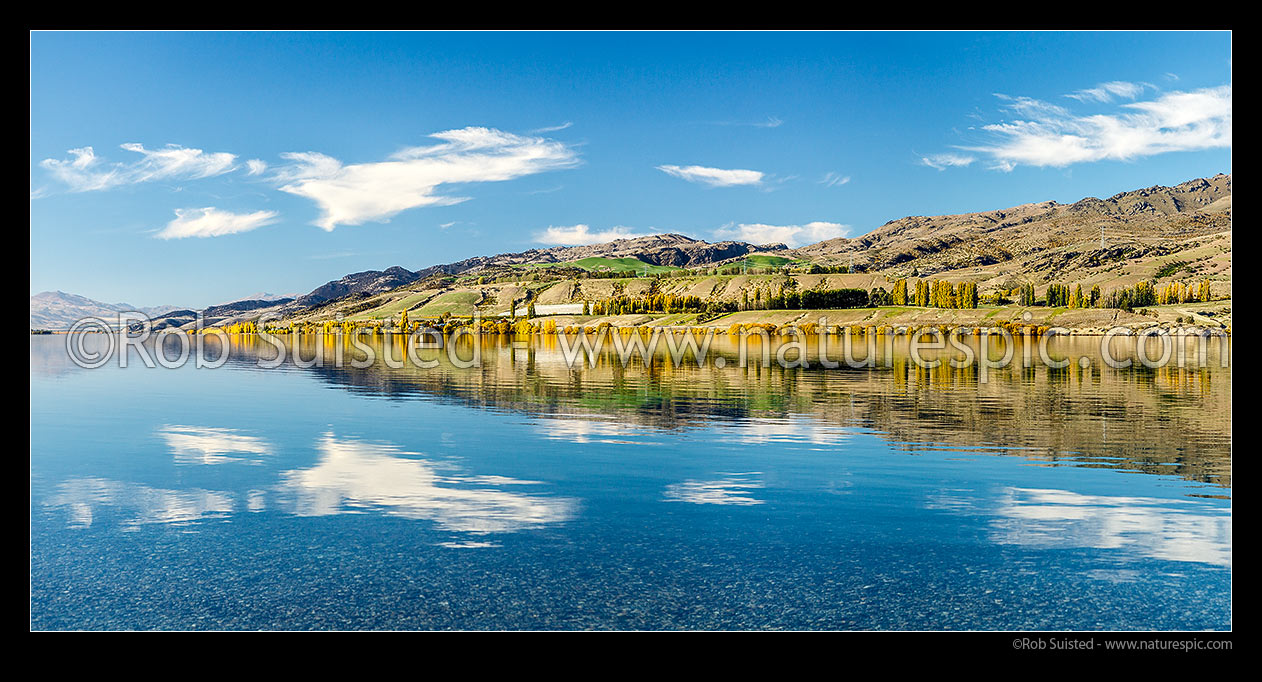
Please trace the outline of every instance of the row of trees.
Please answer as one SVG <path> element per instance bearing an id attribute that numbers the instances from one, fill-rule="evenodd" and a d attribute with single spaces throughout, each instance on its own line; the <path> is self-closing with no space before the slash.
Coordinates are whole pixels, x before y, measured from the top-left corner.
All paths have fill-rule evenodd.
<path id="1" fill-rule="evenodd" d="M 1194 302 L 1209 302 L 1212 297 L 1210 280 L 1203 280 L 1195 285 L 1173 282 L 1158 288 L 1154 281 L 1141 281 L 1129 287 L 1117 288 L 1103 294 L 1098 284 L 1085 292 L 1081 284 L 1073 285 L 1049 284 L 1044 297 L 1045 304 L 1052 307 L 1085 308 L 1109 308 L 1129 310 L 1139 307 Z M 1017 290 L 1017 297 L 1021 305 L 1032 306 L 1037 302 L 1033 284 L 1025 284 Z"/>
<path id="2" fill-rule="evenodd" d="M 836 309 L 888 306 L 892 305 L 949 308 L 976 308 L 980 300 L 976 283 L 917 280 L 910 295 L 907 279 L 901 279 L 895 282 L 892 292 L 880 287 L 868 291 L 856 288 L 798 290 L 782 285 L 775 294 L 760 287 L 743 293 L 739 304 L 709 300 L 698 297 L 658 293 L 635 297 L 621 295 L 590 303 L 584 302 L 583 315 L 695 312 L 729 312 L 749 310 Z"/>
<path id="3" fill-rule="evenodd" d="M 1102 297 L 1098 307 L 1120 309 L 1130 311 L 1137 307 L 1149 306 L 1157 304 L 1157 296 L 1153 284 L 1147 281 L 1141 281 L 1131 287 L 1115 289 L 1110 291 Z"/>
<path id="4" fill-rule="evenodd" d="M 612 315 L 650 313 L 664 313 L 668 314 L 690 312 L 733 312 L 736 308 L 735 304 L 708 300 L 695 296 L 656 293 L 642 296 L 619 295 L 590 303 L 585 302 L 584 314 L 599 315 Z"/>
<path id="5" fill-rule="evenodd" d="M 245 321 L 247 322 L 242 322 L 225 325 L 222 329 L 229 334 L 256 334 L 258 331 L 256 323 L 252 321 Z"/>
<path id="6" fill-rule="evenodd" d="M 1157 293 L 1158 304 L 1167 304 L 1210 301 L 1212 294 L 1209 280 L 1203 280 L 1194 286 L 1180 282 L 1172 282 L 1159 289 Z"/>
<path id="7" fill-rule="evenodd" d="M 620 295 L 592 302 L 584 302 L 583 315 L 610 315 L 652 313 L 725 313 L 743 310 L 824 309 L 858 308 L 873 305 L 888 305 L 888 292 L 879 288 L 869 292 L 858 288 L 794 290 L 782 286 L 777 293 L 764 292 L 762 288 L 754 289 L 752 298 L 748 291 L 743 292 L 739 303 L 712 300 L 695 296 L 658 293 L 636 296 Z"/>
<path id="8" fill-rule="evenodd" d="M 1084 292 L 1080 283 L 1072 288 L 1068 285 L 1050 284 L 1045 295 L 1047 305 L 1053 307 L 1086 308 L 1097 307 L 1102 297 L 1100 288 L 1097 284 L 1088 292 Z"/>
<path id="9" fill-rule="evenodd" d="M 761 288 L 755 289 L 752 299 L 748 291 L 743 292 L 739 310 L 772 310 L 818 308 L 834 309 L 868 307 L 872 298 L 866 290 L 854 288 L 830 289 L 811 289 L 802 291 L 782 286 L 777 293 L 764 295 Z M 873 290 L 884 293 L 884 290 Z"/>
<path id="10" fill-rule="evenodd" d="M 865 290 L 854 288 L 845 288 L 841 289 L 819 290 L 808 290 L 801 293 L 798 306 L 787 305 L 786 308 L 823 308 L 827 309 L 867 307 L 871 304 L 872 296 Z M 874 291 L 885 293 L 883 289 L 875 289 Z"/>
<path id="11" fill-rule="evenodd" d="M 916 280 L 910 291 L 907 279 L 898 279 L 889 295 L 889 305 L 947 308 L 977 308 L 979 298 L 976 283 L 970 282 L 953 283 L 942 280 Z"/>

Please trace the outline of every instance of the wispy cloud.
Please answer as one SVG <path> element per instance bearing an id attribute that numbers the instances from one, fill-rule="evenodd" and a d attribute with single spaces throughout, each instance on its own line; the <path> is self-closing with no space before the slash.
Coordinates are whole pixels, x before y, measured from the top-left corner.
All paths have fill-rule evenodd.
<path id="1" fill-rule="evenodd" d="M 722 187 L 761 184 L 765 176 L 763 172 L 741 169 L 723 169 L 699 166 L 693 166 L 661 165 L 657 169 L 676 177 L 692 182 L 704 184 L 715 187 Z"/>
<path id="2" fill-rule="evenodd" d="M 175 209 L 176 218 L 167 224 L 165 228 L 158 232 L 155 236 L 163 240 L 197 237 L 201 238 L 219 236 L 250 231 L 276 222 L 279 214 L 274 211 L 259 211 L 251 213 L 239 214 L 211 207 L 190 209 Z"/>
<path id="3" fill-rule="evenodd" d="M 843 176 L 838 173 L 830 171 L 818 182 L 826 187 L 833 187 L 847 184 L 851 180 L 850 176 Z"/>
<path id="4" fill-rule="evenodd" d="M 315 152 L 282 154 L 291 164 L 277 169 L 276 178 L 282 191 L 311 199 L 321 208 L 321 215 L 314 223 L 329 232 L 340 225 L 358 225 L 368 221 L 385 222 L 400 212 L 411 208 L 454 204 L 466 201 L 468 197 L 439 194 L 438 187 L 448 184 L 504 181 L 552 170 L 571 167 L 579 163 L 576 153 L 565 144 L 544 138 L 517 135 L 490 128 L 470 127 L 436 133 L 430 136 L 443 142 L 436 145 L 404 149 L 385 161 L 346 165 L 334 158 Z"/>
<path id="5" fill-rule="evenodd" d="M 741 126 L 765 128 L 777 128 L 784 124 L 783 120 L 776 116 L 771 115 L 762 120 L 751 121 L 747 120 L 736 120 L 714 121 L 709 123 L 709 125 L 728 126 Z"/>
<path id="6" fill-rule="evenodd" d="M 530 132 L 537 134 L 560 131 L 570 128 L 573 124 L 571 121 L 567 121 L 561 124 L 553 126 L 549 126 L 536 129 Z"/>
<path id="7" fill-rule="evenodd" d="M 253 176 L 262 174 L 267 169 L 268 165 L 266 162 L 258 159 L 251 159 L 246 161 L 247 171 L 247 175 Z"/>
<path id="8" fill-rule="evenodd" d="M 210 153 L 201 150 L 172 144 L 159 149 L 149 150 L 139 143 L 124 143 L 122 149 L 140 154 L 141 158 L 128 163 L 109 162 L 97 156 L 91 146 L 68 150 L 69 159 L 44 159 L 41 164 L 55 180 L 63 184 L 72 192 L 100 191 L 120 186 L 160 180 L 200 179 L 220 175 L 234 170 L 236 155 L 224 152 Z"/>
<path id="9" fill-rule="evenodd" d="M 1143 93 L 1145 89 L 1155 87 L 1150 84 L 1121 81 L 1113 81 L 1102 83 L 1093 88 L 1082 89 L 1064 96 L 1087 103 L 1091 101 L 1104 103 L 1111 102 L 1114 98 L 1135 99 Z"/>
<path id="10" fill-rule="evenodd" d="M 716 238 L 728 240 L 739 240 L 761 245 L 766 244 L 782 243 L 794 247 L 829 239 L 845 236 L 850 226 L 832 222 L 816 221 L 800 225 L 772 225 L 759 223 L 747 224 L 730 224 L 716 230 L 714 234 Z"/>
<path id="11" fill-rule="evenodd" d="M 534 235 L 536 242 L 552 246 L 563 245 L 584 245 L 602 243 L 620 239 L 639 237 L 644 235 L 632 231 L 631 228 L 619 226 L 599 231 L 592 231 L 587 224 L 578 224 L 571 226 L 550 226 L 545 230 Z"/>
<path id="12" fill-rule="evenodd" d="M 994 143 L 963 149 L 989 155 L 994 161 L 992 168 L 1008 171 L 1021 164 L 1043 167 L 1063 167 L 1078 163 L 1105 160 L 1127 160 L 1176 151 L 1191 151 L 1230 147 L 1232 138 L 1232 85 L 1226 85 L 1186 92 L 1168 92 L 1152 100 L 1124 103 L 1116 113 L 1078 116 L 1061 107 L 1025 98 L 1011 98 L 1018 106 L 1010 108 L 1028 118 L 984 126 L 982 130 L 994 136 Z"/>
<path id="13" fill-rule="evenodd" d="M 975 157 L 958 154 L 948 153 L 936 154 L 921 157 L 920 164 L 942 171 L 949 167 L 961 167 L 968 166 L 976 160 Z"/>
<path id="14" fill-rule="evenodd" d="M 1025 116 L 1033 118 L 1064 117 L 1070 116 L 1070 112 L 1066 107 L 1027 96 L 1012 96 L 1001 93 L 993 93 L 996 98 L 1003 102 L 1002 109 L 1020 116 Z"/>

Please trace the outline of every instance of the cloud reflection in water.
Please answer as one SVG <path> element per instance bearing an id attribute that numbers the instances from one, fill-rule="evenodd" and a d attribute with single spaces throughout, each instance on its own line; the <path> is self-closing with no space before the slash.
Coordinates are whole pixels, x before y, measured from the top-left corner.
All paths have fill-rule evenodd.
<path id="1" fill-rule="evenodd" d="M 694 504 L 751 506 L 765 503 L 751 495 L 751 490 L 763 488 L 763 484 L 749 477 L 758 475 L 758 471 L 742 474 L 731 474 L 721 479 L 701 481 L 692 479 L 667 486 L 664 497 L 669 502 L 685 502 Z"/>
<path id="2" fill-rule="evenodd" d="M 124 529 L 133 530 L 144 524 L 185 524 L 209 518 L 225 518 L 233 512 L 233 497 L 228 493 L 195 489 L 185 490 L 170 490 L 99 478 L 78 478 L 67 481 L 59 486 L 56 494 L 46 502 L 48 506 L 65 508 L 69 514 L 68 525 L 75 528 L 88 528 L 92 525 L 101 507 L 112 507 L 133 511 L 134 516 L 121 522 Z"/>
<path id="3" fill-rule="evenodd" d="M 509 532 L 563 522 L 573 518 L 577 507 L 576 500 L 500 490 L 490 486 L 519 485 L 532 483 L 504 477 L 465 477 L 442 475 L 434 464 L 387 443 L 377 443 L 336 437 L 329 432 L 318 441 L 319 460 L 315 466 L 282 473 L 280 490 L 289 510 L 300 516 L 322 516 L 371 509 L 406 518 L 431 520 L 444 530 L 476 533 Z M 469 484 L 479 485 L 475 488 L 457 486 Z"/>
<path id="4" fill-rule="evenodd" d="M 1001 490 L 996 503 L 960 495 L 958 491 L 945 491 L 929 499 L 928 507 L 961 513 L 992 515 L 990 538 L 995 543 L 1049 549 L 1084 548 L 1113 550 L 1139 557 L 1230 567 L 1232 562 L 1232 527 L 1231 510 L 1187 500 L 1144 497 L 1090 495 L 1063 490 L 1007 487 Z"/>
<path id="5" fill-rule="evenodd" d="M 265 441 L 255 436 L 243 435 L 234 429 L 177 425 L 167 425 L 157 431 L 158 435 L 164 440 L 171 451 L 177 464 L 192 464 L 211 465 L 237 461 L 253 464 L 263 463 L 261 457 L 272 452 L 271 446 Z"/>
<path id="6" fill-rule="evenodd" d="M 391 444 L 340 438 L 328 432 L 316 442 L 317 460 L 314 466 L 280 473 L 278 484 L 250 488 L 240 494 L 196 489 L 172 490 L 100 478 L 75 478 L 62 483 L 45 505 L 67 510 L 69 527 L 90 528 L 103 508 L 119 508 L 134 514 L 121 525 L 130 530 L 145 524 L 186 524 L 210 518 L 225 518 L 236 512 L 263 512 L 270 508 L 300 516 L 320 516 L 371 511 L 418 520 L 432 520 L 440 530 L 481 534 L 516 531 L 569 521 L 577 513 L 578 500 L 509 491 L 501 488 L 543 485 L 539 482 L 494 475 L 440 474 L 440 466 Z M 252 456 L 270 453 L 272 448 L 260 439 L 224 429 L 177 426 L 158 431 L 176 454 L 176 462 L 213 464 L 236 459 L 241 454 Z M 491 546 L 486 543 L 445 543 L 445 547 Z"/>

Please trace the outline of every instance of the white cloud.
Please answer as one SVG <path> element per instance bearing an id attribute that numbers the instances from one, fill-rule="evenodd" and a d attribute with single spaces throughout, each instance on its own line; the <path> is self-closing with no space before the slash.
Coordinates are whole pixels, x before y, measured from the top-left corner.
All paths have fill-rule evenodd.
<path id="1" fill-rule="evenodd" d="M 339 225 L 358 225 L 370 221 L 385 222 L 401 211 L 422 206 L 452 205 L 469 198 L 437 194 L 438 186 L 446 184 L 503 181 L 556 169 L 571 167 L 577 163 L 577 154 L 564 144 L 543 138 L 520 136 L 489 128 L 469 127 L 430 135 L 443 142 L 436 145 L 403 149 L 386 161 L 347 165 L 331 157 L 315 152 L 283 154 L 292 164 L 278 169 L 276 177 L 282 191 L 312 199 L 320 207 L 322 214 L 315 224 L 330 232 Z"/>
<path id="2" fill-rule="evenodd" d="M 921 158 L 921 164 L 941 171 L 948 167 L 962 167 L 967 166 L 975 161 L 975 157 L 963 155 L 947 153 L 926 156 Z"/>
<path id="3" fill-rule="evenodd" d="M 715 231 L 715 236 L 720 239 L 739 240 L 761 245 L 765 244 L 782 243 L 794 247 L 843 236 L 848 232 L 849 226 L 830 222 L 816 221 L 800 225 L 773 225 L 757 223 L 751 224 L 727 225 Z"/>
<path id="4" fill-rule="evenodd" d="M 1011 96 L 1000 93 L 995 93 L 995 97 L 1006 103 L 1001 108 L 1019 115 L 1035 118 L 1041 118 L 1063 116 L 1070 116 L 1069 110 L 1063 106 L 1025 96 Z"/>
<path id="5" fill-rule="evenodd" d="M 279 214 L 274 211 L 260 211 L 244 214 L 238 214 L 209 207 L 197 209 L 175 209 L 176 218 L 155 236 L 161 239 L 179 239 L 191 237 L 211 237 L 250 231 L 275 222 Z"/>
<path id="6" fill-rule="evenodd" d="M 532 131 L 534 133 L 541 133 L 554 132 L 570 128 L 573 124 L 570 120 L 558 125 L 539 128 Z"/>
<path id="7" fill-rule="evenodd" d="M 226 173 L 234 169 L 235 155 L 225 152 L 207 153 L 199 149 L 184 148 L 177 145 L 168 145 L 162 149 L 148 150 L 138 143 L 127 143 L 120 146 L 125 150 L 132 151 L 143 155 L 144 159 L 136 164 L 137 181 L 145 181 L 177 177 L 195 179 L 209 177 Z"/>
<path id="8" fill-rule="evenodd" d="M 674 165 L 665 165 L 656 167 L 661 171 L 688 181 L 719 187 L 761 184 L 765 174 L 759 171 L 740 169 L 723 169 L 698 166 L 690 166 L 682 167 Z"/>
<path id="9" fill-rule="evenodd" d="M 125 185 L 161 180 L 199 179 L 220 175 L 234 170 L 236 156 L 227 152 L 207 153 L 202 150 L 171 145 L 151 151 L 138 143 L 124 143 L 122 149 L 140 154 L 142 158 L 131 163 L 107 162 L 96 155 L 92 146 L 68 150 L 71 159 L 45 159 L 40 164 L 58 181 L 64 184 L 73 192 L 97 191 Z"/>
<path id="10" fill-rule="evenodd" d="M 996 139 L 992 144 L 965 149 L 990 155 L 994 161 L 992 168 L 1010 170 L 1021 164 L 1043 167 L 1063 167 L 1078 163 L 1105 160 L 1127 160 L 1175 151 L 1191 151 L 1230 147 L 1232 135 L 1232 85 L 1226 85 L 1187 92 L 1169 92 L 1153 100 L 1125 103 L 1116 113 L 1078 116 L 1062 108 L 1033 100 L 1024 100 L 1014 109 L 1029 118 L 982 127 Z"/>
<path id="11" fill-rule="evenodd" d="M 847 184 L 851 180 L 850 176 L 842 176 L 838 173 L 830 171 L 818 182 L 826 187 L 833 187 Z"/>
<path id="12" fill-rule="evenodd" d="M 246 161 L 247 171 L 247 175 L 259 175 L 263 173 L 269 165 L 265 162 L 258 159 L 251 159 Z"/>
<path id="13" fill-rule="evenodd" d="M 118 173 L 116 166 L 103 167 L 91 146 L 69 150 L 71 160 L 44 159 L 40 164 L 57 180 L 69 186 L 72 191 L 89 191 L 102 189 L 122 183 L 117 177 Z"/>
<path id="14" fill-rule="evenodd" d="M 1084 102 L 1091 101 L 1105 103 L 1110 102 L 1116 97 L 1134 100 L 1146 89 L 1154 86 L 1144 83 L 1136 83 L 1121 81 L 1111 81 L 1113 82 L 1102 83 L 1093 88 L 1080 90 L 1064 96 Z"/>
<path id="15" fill-rule="evenodd" d="M 630 228 L 619 226 L 600 231 L 592 231 L 587 224 L 578 224 L 571 226 L 551 226 L 541 232 L 535 234 L 535 240 L 540 243 L 550 245 L 584 245 L 602 243 L 620 239 L 639 237 L 644 235 L 633 232 Z"/>

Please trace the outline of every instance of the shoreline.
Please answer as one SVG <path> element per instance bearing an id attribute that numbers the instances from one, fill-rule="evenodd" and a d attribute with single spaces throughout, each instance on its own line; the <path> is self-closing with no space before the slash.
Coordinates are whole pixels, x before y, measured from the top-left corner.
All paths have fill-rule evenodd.
<path id="1" fill-rule="evenodd" d="M 908 334 L 935 329 L 943 333 L 977 334 L 981 332 L 1041 335 L 1103 336 L 1123 330 L 1136 335 L 1155 329 L 1157 334 L 1231 335 L 1231 298 L 1197 304 L 1152 306 L 1140 312 L 1117 309 L 1006 305 L 971 308 L 940 308 L 905 306 L 886 306 L 869 308 L 748 310 L 707 317 L 700 313 L 645 313 L 610 315 L 557 314 L 526 317 L 463 315 L 419 316 L 408 323 L 409 329 L 448 330 L 475 325 L 480 333 L 527 333 L 524 324 L 530 324 L 532 333 L 594 333 L 599 329 L 613 329 L 626 333 L 655 328 L 730 333 L 737 327 L 746 332 L 759 328 L 774 336 L 786 330 L 807 328 L 811 334 L 823 327 L 830 334 Z M 351 320 L 334 318 L 287 320 L 262 318 L 246 323 L 214 324 L 204 327 L 203 334 L 214 328 L 229 333 L 255 333 L 262 327 L 283 333 L 298 330 L 303 332 L 371 330 L 375 333 L 403 333 L 399 317 Z M 31 335 L 118 330 L 118 319 L 86 318 L 97 322 L 80 329 L 31 329 Z M 152 329 L 197 332 L 194 325 Z"/>

